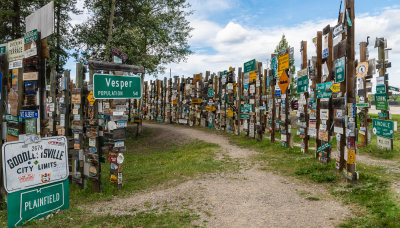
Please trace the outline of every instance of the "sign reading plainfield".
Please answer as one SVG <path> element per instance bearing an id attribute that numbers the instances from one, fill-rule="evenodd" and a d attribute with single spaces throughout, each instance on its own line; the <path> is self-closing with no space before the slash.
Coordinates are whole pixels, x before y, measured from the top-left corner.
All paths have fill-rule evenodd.
<path id="1" fill-rule="evenodd" d="M 64 210 L 69 208 L 69 180 L 65 179 L 64 181 L 48 184 L 45 186 L 37 187 L 24 190 L 7 194 L 8 227 L 12 227 L 19 226 L 23 224 L 23 222 L 29 221 L 34 219 L 38 219 L 58 210 Z"/>
<path id="2" fill-rule="evenodd" d="M 99 74 L 94 74 L 93 79 L 93 95 L 95 99 L 137 99 L 141 98 L 141 77 L 123 76 L 119 76 Z"/>
<path id="3" fill-rule="evenodd" d="M 39 142 L 28 144 L 26 144 L 22 141 L 9 142 L 3 145 L 2 150 L 2 155 L 4 179 L 4 184 L 5 190 L 9 193 L 22 190 L 29 188 L 40 186 L 55 182 L 64 180 L 68 178 L 68 159 L 67 140 L 65 136 L 42 138 Z"/>

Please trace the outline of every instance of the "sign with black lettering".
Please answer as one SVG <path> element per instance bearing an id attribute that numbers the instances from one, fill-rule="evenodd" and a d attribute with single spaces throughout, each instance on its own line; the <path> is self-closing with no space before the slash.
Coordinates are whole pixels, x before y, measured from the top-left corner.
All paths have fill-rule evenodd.
<path id="1" fill-rule="evenodd" d="M 69 174 L 68 161 L 67 140 L 65 136 L 42 138 L 39 142 L 28 144 L 26 144 L 22 141 L 9 142 L 3 145 L 2 150 L 4 185 L 7 192 L 9 193 L 60 181 L 67 179 Z"/>

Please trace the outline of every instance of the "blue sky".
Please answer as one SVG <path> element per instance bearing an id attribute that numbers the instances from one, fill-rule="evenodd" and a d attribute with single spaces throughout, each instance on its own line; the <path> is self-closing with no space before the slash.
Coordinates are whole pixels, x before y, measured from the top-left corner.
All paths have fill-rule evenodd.
<path id="1" fill-rule="evenodd" d="M 299 45 L 301 40 L 307 40 L 309 45 L 309 58 L 316 53 L 311 41 L 314 36 L 328 24 L 335 25 L 339 10 L 340 0 L 241 0 L 189 0 L 194 13 L 188 18 L 193 28 L 192 37 L 189 41 L 194 52 L 185 63 L 167 65 L 167 73 L 158 77 L 169 76 L 169 67 L 174 75 L 182 75 L 189 76 L 209 70 L 215 72 L 226 70 L 229 66 L 240 67 L 246 61 L 254 58 L 266 64 L 269 56 L 279 41 L 284 32 L 291 46 L 295 47 L 295 57 L 298 61 L 299 53 Z M 396 75 L 400 75 L 400 68 L 395 65 L 400 62 L 400 0 L 355 0 L 356 20 L 356 46 L 368 36 L 375 37 L 388 37 L 388 43 L 394 50 L 389 56 L 393 66 L 388 72 Z M 74 62 L 71 58 L 66 67 L 72 70 L 71 74 L 75 75 Z M 85 14 L 73 18 L 73 23 L 78 23 L 86 18 Z M 377 50 L 369 45 L 370 59 L 376 56 Z M 392 85 L 400 87 L 400 79 L 394 79 Z"/>

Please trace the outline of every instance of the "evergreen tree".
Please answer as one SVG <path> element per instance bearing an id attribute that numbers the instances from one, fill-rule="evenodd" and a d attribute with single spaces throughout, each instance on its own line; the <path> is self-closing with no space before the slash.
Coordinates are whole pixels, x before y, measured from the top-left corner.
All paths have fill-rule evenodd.
<path id="1" fill-rule="evenodd" d="M 295 63 L 294 58 L 294 57 L 289 59 L 289 73 L 293 75 L 294 76 L 290 77 L 290 87 L 291 95 L 294 96 L 292 95 L 296 96 L 297 95 L 296 91 L 297 89 L 296 82 L 294 78 L 295 73 L 296 71 L 294 63 Z M 281 39 L 278 45 L 276 46 L 275 51 L 278 55 L 279 56 L 283 54 L 288 53 L 291 48 L 291 47 L 288 43 L 284 34 L 283 34 Z"/>
<path id="2" fill-rule="evenodd" d="M 138 65 L 145 67 L 147 73 L 154 74 L 164 71 L 163 65 L 173 62 L 179 62 L 185 59 L 191 52 L 188 44 L 191 28 L 186 18 L 191 12 L 187 9 L 191 6 L 184 0 L 134 0 L 116 1 L 114 13 L 112 36 L 110 40 L 108 31 L 113 4 L 112 0 L 86 0 L 85 5 L 89 10 L 93 16 L 87 21 L 75 27 L 74 32 L 76 53 L 76 57 L 82 61 L 93 59 L 108 61 L 111 57 L 109 51 L 111 47 L 115 47 L 127 54 L 128 58 L 125 63 L 129 64 Z"/>

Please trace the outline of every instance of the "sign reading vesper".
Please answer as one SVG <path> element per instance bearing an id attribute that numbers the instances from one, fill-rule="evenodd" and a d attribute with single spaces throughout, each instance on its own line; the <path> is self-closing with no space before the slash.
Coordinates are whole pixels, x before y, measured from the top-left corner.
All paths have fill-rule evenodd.
<path id="1" fill-rule="evenodd" d="M 3 145 L 2 150 L 4 181 L 5 190 L 9 193 L 25 189 L 44 185 L 55 182 L 64 180 L 68 178 L 69 172 L 68 167 L 67 140 L 65 136 L 43 138 L 38 142 L 29 144 L 25 144 L 23 141 L 9 142 Z"/>
<path id="2" fill-rule="evenodd" d="M 141 77 L 123 76 L 119 76 L 100 74 L 94 74 L 93 79 L 93 97 L 96 99 L 137 99 L 141 98 Z"/>

